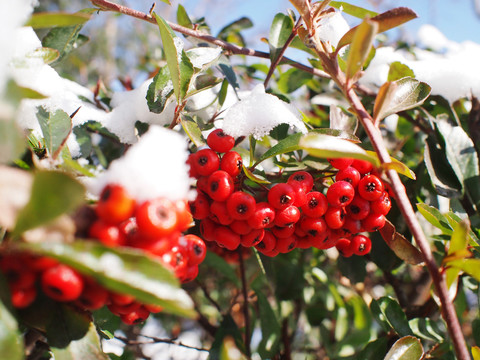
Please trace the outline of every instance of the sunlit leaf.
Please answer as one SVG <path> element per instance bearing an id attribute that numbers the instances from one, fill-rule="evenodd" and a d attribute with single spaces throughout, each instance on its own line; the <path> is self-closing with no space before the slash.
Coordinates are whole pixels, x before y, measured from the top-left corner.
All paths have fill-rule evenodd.
<path id="1" fill-rule="evenodd" d="M 373 300 L 370 306 L 372 313 L 376 319 L 379 323 L 387 332 L 392 329 L 400 336 L 412 335 L 412 330 L 410 329 L 406 315 L 400 306 L 397 301 L 389 297 L 382 297 L 376 300 Z"/>
<path id="2" fill-rule="evenodd" d="M 406 336 L 396 341 L 387 354 L 383 360 L 418 360 L 422 359 L 424 354 L 422 345 L 420 340 L 412 336 Z"/>
<path id="3" fill-rule="evenodd" d="M 34 228 L 40 225 L 48 223 L 64 213 L 68 213 L 76 209 L 79 205 L 83 203 L 85 190 L 81 184 L 65 173 L 52 171 L 38 171 L 34 177 L 30 199 L 27 205 L 19 212 L 14 232 L 19 234 L 26 230 Z"/>
<path id="4" fill-rule="evenodd" d="M 437 323 L 433 319 L 422 317 L 409 320 L 409 325 L 415 335 L 424 339 L 440 342 L 443 341 L 445 335 L 438 327 Z"/>
<path id="5" fill-rule="evenodd" d="M 160 68 L 157 74 L 156 74 L 148 88 L 146 98 L 148 107 L 150 111 L 157 114 L 163 112 L 167 103 L 169 99 L 174 93 L 173 83 L 171 79 L 169 70 L 168 66 L 163 66 L 165 67 Z"/>
<path id="6" fill-rule="evenodd" d="M 313 75 L 304 71 L 295 68 L 291 68 L 281 74 L 278 80 L 277 84 L 278 88 L 282 93 L 287 94 L 291 93 L 299 88 L 304 85 L 313 78 Z"/>
<path id="7" fill-rule="evenodd" d="M 331 1 L 329 5 L 338 9 L 342 9 L 342 11 L 349 15 L 362 19 L 366 18 L 367 17 L 374 17 L 378 15 L 376 12 L 369 10 L 363 8 L 343 1 Z"/>
<path id="8" fill-rule="evenodd" d="M 416 179 L 416 176 L 414 172 L 403 163 L 400 161 L 392 157 L 390 157 L 390 162 L 388 163 L 384 163 L 380 166 L 385 170 L 394 170 L 400 174 L 414 180 Z M 366 152 L 373 157 L 377 157 L 378 159 L 378 155 L 373 151 L 371 151 L 367 150 Z"/>
<path id="9" fill-rule="evenodd" d="M 480 360 L 480 347 L 476 346 L 473 346 L 471 350 L 472 350 L 472 352 L 473 360 Z"/>
<path id="10" fill-rule="evenodd" d="M 260 184 L 270 184 L 270 181 L 269 181 L 263 177 L 260 176 L 253 173 L 250 169 L 243 165 L 243 171 L 247 177 L 248 178 L 254 182 Z"/>
<path id="11" fill-rule="evenodd" d="M 378 33 L 381 33 L 396 27 L 417 17 L 417 14 L 412 10 L 408 8 L 404 7 L 398 7 L 383 13 L 371 18 L 371 20 L 378 23 Z M 354 35 L 358 26 L 357 27 L 351 28 L 340 40 L 337 48 L 339 49 L 346 45 L 350 44 L 353 40 Z"/>
<path id="12" fill-rule="evenodd" d="M 449 224 L 447 218 L 442 214 L 441 214 L 439 210 L 433 207 L 423 203 L 417 203 L 417 208 L 420 213 L 424 216 L 426 220 L 437 228 L 441 230 L 444 234 L 451 235 L 453 228 Z"/>
<path id="13" fill-rule="evenodd" d="M 58 50 L 44 47 L 41 47 L 27 54 L 26 57 L 32 59 L 41 59 L 43 60 L 45 64 L 49 64 L 55 61 L 59 58 L 60 55 Z"/>
<path id="14" fill-rule="evenodd" d="M 393 114 L 416 107 L 422 104 L 429 95 L 431 91 L 431 87 L 425 83 L 409 77 L 406 77 L 396 81 L 387 82 L 380 88 L 375 102 L 373 116 L 375 121 L 379 121 L 392 114 Z"/>
<path id="15" fill-rule="evenodd" d="M 90 14 L 83 12 L 76 13 L 72 14 L 59 12 L 55 13 L 44 12 L 40 13 L 36 13 L 32 15 L 25 25 L 26 26 L 30 26 L 34 28 L 62 27 L 83 24 L 90 19 Z"/>
<path id="16" fill-rule="evenodd" d="M 378 31 L 378 23 L 367 18 L 358 26 L 353 37 L 347 59 L 346 74 L 348 80 L 355 79 L 359 71 L 361 71 L 366 60 L 370 52 L 373 42 Z"/>
<path id="17" fill-rule="evenodd" d="M 200 147 L 206 144 L 206 142 L 199 127 L 197 122 L 189 116 L 186 116 L 181 119 L 181 123 L 182 127 L 187 135 L 190 139 L 195 145 L 195 146 Z"/>
<path id="18" fill-rule="evenodd" d="M 414 265 L 419 265 L 423 263 L 424 259 L 420 251 L 402 235 L 396 231 L 395 227 L 390 221 L 386 220 L 385 226 L 380 229 L 379 231 L 382 237 L 390 248 L 391 248 L 398 257 L 403 260 L 407 263 Z"/>
<path id="19" fill-rule="evenodd" d="M 67 55 L 86 41 L 83 37 L 80 36 L 80 31 L 83 25 L 78 23 L 77 25 L 62 27 L 57 27 L 53 28 L 43 37 L 42 42 L 42 46 L 48 48 L 54 49 L 58 51 L 59 57 L 53 62 L 50 64 L 54 65 L 62 61 Z"/>
<path id="20" fill-rule="evenodd" d="M 448 262 L 448 266 L 456 268 L 463 271 L 474 278 L 478 281 L 480 281 L 480 259 L 475 259 L 471 258 L 473 259 L 466 259 L 450 261 Z"/>
<path id="21" fill-rule="evenodd" d="M 293 21 L 290 17 L 282 13 L 277 13 L 274 18 L 272 24 L 270 28 L 269 39 L 270 55 L 270 59 L 273 63 L 277 59 L 288 39 L 292 33 L 293 27 L 294 26 Z"/>
<path id="22" fill-rule="evenodd" d="M 232 43 L 236 44 L 240 46 L 246 46 L 245 42 L 240 32 L 245 29 L 253 27 L 253 23 L 248 17 L 243 17 L 239 19 L 232 22 L 221 29 L 217 36 L 217 37 L 226 41 Z"/>
<path id="23" fill-rule="evenodd" d="M 193 28 L 193 23 L 187 13 L 186 10 L 182 4 L 178 4 L 177 15 L 177 23 L 182 26 L 185 27 L 189 28 Z"/>
<path id="24" fill-rule="evenodd" d="M 159 28 L 161 36 L 168 68 L 170 73 L 174 91 L 178 103 L 181 103 L 187 93 L 194 71 L 193 66 L 184 49 L 183 48 L 183 42 L 176 36 L 171 28 L 165 20 L 164 20 L 155 13 L 153 13 Z"/>
<path id="25" fill-rule="evenodd" d="M 390 64 L 390 66 L 387 81 L 391 82 L 394 81 L 407 77 L 415 78 L 415 74 L 414 73 L 408 66 L 398 61 L 396 61 Z"/>
<path id="26" fill-rule="evenodd" d="M 37 118 L 40 125 L 48 152 L 51 157 L 56 158 L 59 150 L 63 147 L 72 129 L 72 121 L 69 114 L 60 109 L 56 110 L 54 113 L 46 111 L 42 106 L 37 109 Z"/>
<path id="27" fill-rule="evenodd" d="M 104 287 L 115 292 L 133 295 L 139 301 L 143 303 L 163 306 L 165 312 L 188 317 L 194 317 L 193 303 L 185 291 L 181 289 L 177 278 L 157 260 L 147 255 L 142 251 L 131 248 L 112 248 L 93 241 L 77 241 L 71 244 L 49 243 L 29 244 L 27 249 L 52 257 L 76 269 L 81 273 L 93 278 Z"/>
<path id="28" fill-rule="evenodd" d="M 451 257 L 458 252 L 462 252 L 462 255 L 454 257 L 459 261 L 458 257 L 462 258 L 467 257 L 471 255 L 469 251 L 465 251 L 468 244 L 468 234 L 469 226 L 466 221 L 459 222 L 454 229 L 450 240 L 446 259 L 444 258 L 445 266 L 447 266 L 446 275 L 446 280 L 448 289 L 456 281 L 460 272 L 459 268 L 452 267 L 448 267 L 450 261 L 446 260 Z"/>

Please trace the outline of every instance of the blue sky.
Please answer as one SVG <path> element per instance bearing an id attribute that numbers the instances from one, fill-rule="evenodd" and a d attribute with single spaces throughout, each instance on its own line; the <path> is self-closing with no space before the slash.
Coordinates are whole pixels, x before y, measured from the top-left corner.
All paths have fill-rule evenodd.
<path id="1" fill-rule="evenodd" d="M 349 3 L 380 12 L 398 6 L 405 6 L 411 8 L 420 16 L 406 25 L 404 29 L 414 35 L 421 25 L 427 23 L 435 25 L 451 40 L 459 42 L 470 40 L 480 43 L 480 18 L 474 14 L 473 0 L 384 0 L 381 8 L 376 8 L 371 4 L 375 1 L 357 0 Z M 212 0 L 210 6 L 205 7 L 200 0 L 180 0 L 188 11 L 196 15 L 205 16 L 210 25 L 218 24 L 220 27 L 243 16 L 249 17 L 254 23 L 254 29 L 247 31 L 244 35 L 266 35 L 272 19 L 277 12 L 284 12 L 288 8 L 294 8 L 288 0 L 258 0 L 224 1 Z M 358 20 L 349 18 L 352 24 L 356 24 Z"/>

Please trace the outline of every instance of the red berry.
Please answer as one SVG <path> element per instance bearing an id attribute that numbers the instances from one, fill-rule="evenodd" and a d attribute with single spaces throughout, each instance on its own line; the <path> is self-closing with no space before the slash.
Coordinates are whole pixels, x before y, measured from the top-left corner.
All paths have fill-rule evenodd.
<path id="1" fill-rule="evenodd" d="M 188 229 L 192 224 L 193 220 L 191 212 L 189 206 L 188 202 L 185 200 L 178 200 L 174 202 L 174 205 L 177 217 L 177 229 L 182 232 Z"/>
<path id="2" fill-rule="evenodd" d="M 289 206 L 294 204 L 295 200 L 295 192 L 292 186 L 286 183 L 280 183 L 275 185 L 269 190 L 268 195 L 268 201 L 270 205 L 277 209 L 283 209 Z"/>
<path id="3" fill-rule="evenodd" d="M 139 206 L 135 214 L 138 226 L 140 232 L 152 237 L 160 237 L 167 236 L 173 232 L 176 228 L 178 223 L 177 216 L 173 203 L 169 200 L 165 198 L 157 198 L 145 202 Z"/>
<path id="4" fill-rule="evenodd" d="M 331 158 L 326 160 L 335 168 L 341 170 L 346 168 L 352 164 L 354 160 L 355 159 L 349 158 Z"/>
<path id="5" fill-rule="evenodd" d="M 386 191 L 384 191 L 382 195 L 378 199 L 370 203 L 371 211 L 373 213 L 387 215 L 391 209 L 392 205 L 390 197 Z"/>
<path id="6" fill-rule="evenodd" d="M 273 224 L 275 217 L 275 211 L 273 207 L 269 203 L 265 202 L 260 202 L 255 205 L 255 210 L 251 217 L 247 220 L 249 225 L 254 229 L 266 228 Z"/>
<path id="7" fill-rule="evenodd" d="M 240 154 L 234 151 L 230 151 L 223 155 L 223 156 L 220 163 L 220 169 L 226 171 L 232 178 L 236 178 L 237 176 L 241 174 L 242 170 L 243 162 L 242 158 Z"/>
<path id="8" fill-rule="evenodd" d="M 59 264 L 47 270 L 42 274 L 41 281 L 42 289 L 45 294 L 55 300 L 64 302 L 76 300 L 82 292 L 83 288 L 83 280 L 79 274 L 71 268 L 63 264 Z"/>
<path id="9" fill-rule="evenodd" d="M 347 257 L 351 257 L 353 254 L 353 250 L 351 246 L 350 245 L 351 241 L 345 238 L 339 238 L 335 246 L 342 256 Z"/>
<path id="10" fill-rule="evenodd" d="M 378 230 L 382 228 L 385 224 L 386 220 L 384 215 L 380 214 L 378 214 L 370 213 L 366 218 L 362 220 L 362 226 L 363 230 L 369 232 L 373 232 Z"/>
<path id="11" fill-rule="evenodd" d="M 204 241 L 199 237 L 192 234 L 188 234 L 183 237 L 187 240 L 187 252 L 188 266 L 192 266 L 200 264 L 204 259 L 206 255 L 206 246 Z"/>
<path id="12" fill-rule="evenodd" d="M 240 235 L 239 235 L 234 232 L 229 228 L 225 226 L 220 226 L 216 229 L 215 236 L 215 240 L 219 246 L 225 247 L 225 248 L 229 250 L 233 250 L 237 249 L 240 244 L 241 240 Z"/>
<path id="13" fill-rule="evenodd" d="M 329 207 L 324 216 L 326 222 L 328 227 L 331 229 L 340 229 L 343 225 L 345 220 L 345 216 L 346 214 L 344 208 L 334 207 Z"/>
<path id="14" fill-rule="evenodd" d="M 189 168 L 189 177 L 193 178 L 197 178 L 200 176 L 196 170 L 195 165 L 194 165 L 196 153 L 192 153 L 191 155 L 190 153 L 186 162 L 188 164 Z"/>
<path id="15" fill-rule="evenodd" d="M 213 150 L 209 149 L 202 149 L 197 152 L 193 158 L 193 165 L 197 173 L 202 176 L 207 176 L 211 174 L 219 168 L 220 161 L 218 155 Z"/>
<path id="16" fill-rule="evenodd" d="M 25 308 L 29 306 L 33 303 L 37 295 L 37 289 L 33 286 L 29 288 L 20 289 L 22 288 L 17 288 L 11 289 L 11 302 L 14 307 L 20 309 Z"/>
<path id="17" fill-rule="evenodd" d="M 121 306 L 126 306 L 131 304 L 135 301 L 135 297 L 131 295 L 127 294 L 125 294 L 110 292 L 109 295 L 110 302 L 116 305 Z"/>
<path id="18" fill-rule="evenodd" d="M 306 193 L 310 192 L 313 187 L 314 180 L 311 174 L 305 171 L 298 171 L 289 176 L 287 183 L 291 185 L 295 183 L 298 183 L 303 189 L 305 193 Z"/>
<path id="19" fill-rule="evenodd" d="M 384 191 L 384 187 L 382 182 L 377 176 L 373 175 L 366 175 L 359 181 L 357 190 L 359 195 L 365 199 L 369 201 L 374 201 L 380 198 Z"/>
<path id="20" fill-rule="evenodd" d="M 246 220 L 235 220 L 230 224 L 230 228 L 236 233 L 240 235 L 245 235 L 252 231 L 252 227 L 250 226 Z"/>
<path id="21" fill-rule="evenodd" d="M 193 266 L 188 266 L 186 270 L 180 279 L 180 280 L 182 283 L 186 283 L 192 281 L 198 276 L 199 270 L 198 265 L 191 265 Z"/>
<path id="22" fill-rule="evenodd" d="M 142 323 L 149 317 L 150 313 L 147 309 L 143 307 L 139 307 L 139 308 L 126 314 L 121 314 L 120 318 L 122 322 L 128 325 L 134 325 Z"/>
<path id="23" fill-rule="evenodd" d="M 133 214 L 135 207 L 135 200 L 131 198 L 125 189 L 121 185 L 111 184 L 106 186 L 101 193 L 100 198 L 95 208 L 96 214 L 103 220 L 110 223 L 117 224 L 131 217 Z"/>
<path id="24" fill-rule="evenodd" d="M 176 248 L 172 248 L 171 250 L 166 252 L 160 257 L 160 261 L 168 268 L 173 271 L 176 277 L 180 278 L 185 272 L 188 265 L 187 258 L 184 252 L 180 251 L 180 249 Z"/>
<path id="25" fill-rule="evenodd" d="M 222 129 L 216 129 L 210 133 L 207 137 L 207 143 L 210 148 L 215 151 L 221 153 L 225 153 L 229 151 L 234 147 L 235 143 L 235 139 L 231 136 L 224 133 Z"/>
<path id="26" fill-rule="evenodd" d="M 190 202 L 190 207 L 192 215 L 194 219 L 200 220 L 204 219 L 208 217 L 210 213 L 210 206 L 208 197 L 206 195 L 199 193 L 196 198 L 193 202 Z"/>
<path id="27" fill-rule="evenodd" d="M 306 215 L 310 217 L 320 217 L 324 215 L 327 210 L 328 206 L 328 202 L 326 196 L 319 192 L 309 192 L 307 195 L 307 201 L 305 205 L 301 207 L 302 212 Z"/>
<path id="28" fill-rule="evenodd" d="M 222 170 L 217 170 L 210 175 L 208 179 L 207 188 L 208 194 L 213 200 L 218 201 L 224 201 L 233 193 L 234 187 L 234 183 L 232 177 L 226 172 Z"/>
<path id="29" fill-rule="evenodd" d="M 215 241 L 215 237 L 217 226 L 211 219 L 207 218 L 207 219 L 202 220 L 200 224 L 200 231 L 203 239 L 207 241 Z"/>
<path id="30" fill-rule="evenodd" d="M 360 196 L 356 195 L 352 201 L 347 207 L 346 210 L 348 215 L 353 219 L 357 220 L 361 220 L 365 218 L 370 212 L 370 202 L 366 200 Z"/>
<path id="31" fill-rule="evenodd" d="M 218 223 L 222 225 L 230 225 L 234 220 L 227 209 L 227 205 L 226 202 L 223 202 L 213 201 L 210 207 L 210 217 L 213 221 Z"/>
<path id="32" fill-rule="evenodd" d="M 281 253 L 287 253 L 293 250 L 296 246 L 296 239 L 293 235 L 288 237 L 281 238 L 277 238 L 276 246 L 276 250 L 277 250 Z"/>
<path id="33" fill-rule="evenodd" d="M 292 205 L 282 210 L 277 210 L 276 212 L 274 224 L 277 226 L 282 227 L 288 226 L 296 223 L 300 218 L 300 211 L 297 206 Z"/>
<path id="34" fill-rule="evenodd" d="M 246 220 L 255 213 L 256 207 L 256 202 L 253 196 L 242 191 L 237 191 L 230 195 L 230 196 L 227 200 L 227 209 L 229 213 L 234 219 L 239 220 Z"/>
<path id="35" fill-rule="evenodd" d="M 198 178 L 196 183 L 197 193 L 201 193 L 208 194 L 208 181 L 209 175 L 207 176 L 201 176 Z"/>
<path id="36" fill-rule="evenodd" d="M 249 234 L 243 235 L 241 237 L 241 245 L 245 247 L 250 247 L 255 246 L 262 241 L 265 235 L 265 230 L 263 229 L 253 229 L 253 230 L 248 233 Z"/>
<path id="37" fill-rule="evenodd" d="M 351 166 L 350 166 L 338 171 L 335 177 L 335 181 L 346 181 L 352 184 L 353 187 L 356 188 L 360 180 L 361 176 L 360 172 L 355 168 Z"/>
<path id="38" fill-rule="evenodd" d="M 362 231 L 362 225 L 360 220 L 356 220 L 352 218 L 347 216 L 345 219 L 344 223 L 341 228 L 341 229 L 346 237 L 356 234 Z"/>
<path id="39" fill-rule="evenodd" d="M 370 162 L 363 160 L 355 159 L 352 164 L 351 166 L 352 166 L 357 169 L 360 173 L 360 174 L 364 175 L 368 173 L 373 170 L 373 166 Z"/>
<path id="40" fill-rule="evenodd" d="M 271 231 L 275 236 L 278 240 L 278 238 L 283 238 L 290 237 L 293 235 L 294 235 L 296 227 L 295 224 L 291 224 L 283 227 L 275 226 L 271 229 Z"/>
<path id="41" fill-rule="evenodd" d="M 322 218 L 303 217 L 301 221 L 300 222 L 300 226 L 308 235 L 313 237 L 320 236 L 326 232 L 327 230 L 327 225 L 326 221 Z"/>
<path id="42" fill-rule="evenodd" d="M 263 253 L 272 251 L 275 247 L 277 241 L 275 236 L 269 231 L 265 231 L 264 237 L 263 237 L 262 241 L 258 243 L 255 247 L 258 250 Z"/>
<path id="43" fill-rule="evenodd" d="M 344 207 L 348 205 L 353 199 L 355 195 L 355 190 L 352 185 L 348 182 L 344 181 L 339 181 L 332 184 L 327 191 L 326 195 L 328 202 L 331 206 L 338 207 Z"/>
<path id="44" fill-rule="evenodd" d="M 82 292 L 78 300 L 78 304 L 85 309 L 90 311 L 99 309 L 103 307 L 107 302 L 109 298 L 109 294 L 107 290 L 92 280 L 86 280 L 84 283 L 84 287 Z"/>
<path id="45" fill-rule="evenodd" d="M 354 254 L 361 256 L 368 254 L 370 252 L 372 244 L 370 238 L 367 237 L 362 235 L 355 235 L 351 240 L 351 242 L 350 247 Z"/>
<path id="46" fill-rule="evenodd" d="M 120 230 L 118 226 L 107 223 L 99 219 L 92 224 L 89 230 L 89 236 L 92 238 L 97 239 L 104 245 L 112 247 L 121 246 L 125 245 L 126 241 L 126 237 Z"/>
<path id="47" fill-rule="evenodd" d="M 141 307 L 141 303 L 134 301 L 128 304 L 122 305 L 121 305 L 113 303 L 108 304 L 107 306 L 111 313 L 112 312 L 115 316 L 120 316 L 131 313 L 131 312 L 135 311 Z"/>

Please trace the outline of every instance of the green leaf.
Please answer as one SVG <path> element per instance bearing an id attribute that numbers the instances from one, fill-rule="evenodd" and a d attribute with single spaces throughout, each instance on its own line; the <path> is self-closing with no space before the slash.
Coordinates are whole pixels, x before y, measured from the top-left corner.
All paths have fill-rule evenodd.
<path id="1" fill-rule="evenodd" d="M 245 42 L 240 32 L 245 29 L 253 27 L 253 24 L 250 19 L 246 17 L 243 17 L 239 19 L 232 22 L 221 29 L 217 36 L 219 38 L 228 42 L 236 44 L 240 46 L 246 46 Z"/>
<path id="2" fill-rule="evenodd" d="M 204 146 L 206 143 L 206 141 L 203 136 L 201 130 L 198 125 L 198 123 L 188 116 L 185 116 L 181 119 L 181 123 L 182 127 L 187 135 L 194 144 L 198 147 Z"/>
<path id="3" fill-rule="evenodd" d="M 258 351 L 262 359 L 270 358 L 278 352 L 278 347 L 280 343 L 281 335 L 281 329 L 276 316 L 268 300 L 261 289 L 254 289 L 257 296 L 259 310 L 260 323 L 262 338 L 258 346 Z"/>
<path id="4" fill-rule="evenodd" d="M 409 326 L 407 318 L 404 312 L 400 306 L 397 301 L 389 297 L 382 297 L 377 300 L 373 300 L 370 306 L 371 311 L 378 323 L 382 326 L 384 330 L 388 332 L 392 329 L 400 336 L 412 335 L 412 331 Z"/>
<path id="5" fill-rule="evenodd" d="M 0 354 L 7 356 L 9 360 L 24 360 L 24 341 L 22 336 L 18 328 L 18 325 L 16 320 L 0 300 Z"/>
<path id="6" fill-rule="evenodd" d="M 188 317 L 194 317 L 193 304 L 186 292 L 181 289 L 177 278 L 158 261 L 144 252 L 133 248 L 111 248 L 92 241 L 76 241 L 69 244 L 47 243 L 29 244 L 28 249 L 54 258 L 76 269 L 81 273 L 92 277 L 100 284 L 108 289 L 119 293 L 133 295 L 139 302 L 163 306 L 165 312 Z"/>
<path id="7" fill-rule="evenodd" d="M 90 19 L 90 14 L 83 12 L 76 13 L 72 14 L 59 12 L 55 13 L 43 12 L 41 13 L 36 13 L 32 15 L 25 25 L 26 26 L 30 26 L 34 28 L 64 27 L 76 25 L 82 25 Z"/>
<path id="8" fill-rule="evenodd" d="M 54 113 L 48 112 L 42 107 L 37 107 L 37 118 L 41 128 L 45 142 L 45 145 L 50 156 L 55 159 L 58 155 L 59 150 L 63 147 L 72 129 L 72 121 L 69 115 L 61 109 L 56 110 Z"/>
<path id="9" fill-rule="evenodd" d="M 368 343 L 365 347 L 358 355 L 358 359 L 364 360 L 368 360 L 378 358 L 379 356 L 383 356 L 387 351 L 387 346 L 388 340 L 386 337 L 382 337 Z"/>
<path id="10" fill-rule="evenodd" d="M 208 360 L 224 360 L 229 359 L 223 353 L 222 348 L 223 350 L 224 341 L 233 338 L 238 349 L 245 353 L 245 346 L 242 339 L 242 335 L 237 326 L 231 315 L 227 314 L 224 317 L 215 335 L 215 339 L 211 346 Z"/>
<path id="11" fill-rule="evenodd" d="M 403 175 L 411 179 L 415 180 L 416 176 L 414 172 L 403 163 L 400 161 L 392 157 L 390 157 L 390 163 L 384 163 L 380 166 L 385 170 L 394 170 L 398 173 Z M 367 150 L 366 152 L 373 157 L 377 157 L 378 160 L 378 154 L 377 156 L 376 152 Z"/>
<path id="12" fill-rule="evenodd" d="M 81 339 L 73 341 L 65 348 L 59 348 L 53 347 L 52 350 L 55 360 L 108 360 L 109 358 L 102 350 L 100 340 L 94 323 L 89 324 L 88 332 Z"/>
<path id="13" fill-rule="evenodd" d="M 193 29 L 193 23 L 187 13 L 186 10 L 182 4 L 178 4 L 177 14 L 176 15 L 177 19 L 177 23 L 182 26 L 188 28 Z"/>
<path id="14" fill-rule="evenodd" d="M 480 347 L 476 346 L 473 346 L 472 349 L 472 354 L 473 360 L 480 360 Z"/>
<path id="15" fill-rule="evenodd" d="M 34 177 L 30 199 L 26 206 L 19 212 L 15 228 L 14 233 L 19 234 L 25 231 L 47 223 L 53 220 L 64 213 L 68 213 L 74 210 L 83 203 L 85 190 L 81 184 L 65 173 L 52 171 L 38 171 Z"/>
<path id="16" fill-rule="evenodd" d="M 248 168 L 244 165 L 242 167 L 244 173 L 247 177 L 249 179 L 256 183 L 261 184 L 269 184 L 272 183 L 263 177 L 255 174 Z"/>
<path id="17" fill-rule="evenodd" d="M 223 258 L 216 254 L 210 251 L 208 251 L 204 260 L 202 263 L 202 266 L 207 266 L 212 268 L 216 270 L 220 274 L 230 280 L 235 286 L 239 287 L 241 286 L 240 281 L 235 271 L 231 265 L 226 262 Z"/>
<path id="18" fill-rule="evenodd" d="M 146 98 L 148 107 L 151 112 L 159 114 L 163 112 L 168 100 L 174 93 L 173 83 L 170 77 L 170 74 L 168 66 L 163 66 L 165 67 L 160 68 L 157 74 L 156 74 L 148 88 Z"/>
<path id="19" fill-rule="evenodd" d="M 171 4 L 170 0 L 160 0 L 163 2 L 169 5 L 171 5 Z"/>
<path id="20" fill-rule="evenodd" d="M 415 78 L 415 75 L 412 69 L 411 69 L 406 65 L 398 61 L 396 61 L 390 64 L 390 66 L 387 81 L 392 82 L 392 81 L 396 81 L 401 79 L 407 77 Z"/>
<path id="21" fill-rule="evenodd" d="M 57 27 L 50 30 L 47 34 L 42 40 L 42 46 L 47 48 L 51 48 L 56 50 L 59 52 L 59 56 L 57 60 L 52 63 L 52 65 L 55 65 L 62 61 L 70 52 L 79 47 L 80 43 L 85 42 L 80 37 L 79 33 L 83 25 L 79 24 L 78 25 L 63 27 Z"/>
<path id="22" fill-rule="evenodd" d="M 387 244 L 398 257 L 403 260 L 407 263 L 413 265 L 419 265 L 423 263 L 424 259 L 420 251 L 402 235 L 396 231 L 395 227 L 390 221 L 386 220 L 385 226 L 380 229 L 379 232 Z"/>
<path id="23" fill-rule="evenodd" d="M 438 342 L 442 342 L 445 336 L 438 328 L 437 323 L 429 318 L 420 317 L 422 318 L 415 318 L 410 320 L 409 324 L 414 334 L 415 335 L 424 339 L 433 341 Z"/>
<path id="24" fill-rule="evenodd" d="M 431 91 L 431 87 L 425 83 L 409 77 L 406 77 L 396 81 L 387 82 L 381 86 L 375 101 L 373 115 L 374 121 L 379 121 L 390 115 L 406 110 L 414 108 L 422 104 L 429 95 Z"/>
<path id="25" fill-rule="evenodd" d="M 351 45 L 349 50 L 346 69 L 347 80 L 355 80 L 359 71 L 361 71 L 373 45 L 373 42 L 378 31 L 378 23 L 367 18 L 358 26 L 353 37 Z"/>
<path id="26" fill-rule="evenodd" d="M 165 20 L 164 20 L 155 13 L 153 13 L 158 25 L 160 32 L 168 68 L 170 73 L 174 91 L 178 103 L 181 103 L 187 93 L 194 71 L 193 66 L 184 49 L 183 48 L 183 42 L 176 36 L 171 28 Z"/>
<path id="27" fill-rule="evenodd" d="M 479 209 L 480 207 L 480 169 L 478 156 L 473 143 L 471 139 L 461 126 L 452 125 L 447 119 L 441 118 L 437 118 L 436 125 L 445 142 L 445 151 L 447 159 L 460 183 L 463 185 L 463 190 L 467 195 L 472 203 Z"/>
<path id="28" fill-rule="evenodd" d="M 447 266 L 453 267 L 455 268 L 463 271 L 478 281 L 480 281 L 480 259 L 462 259 L 458 260 L 449 261 Z"/>
<path id="29" fill-rule="evenodd" d="M 276 61 L 288 39 L 292 33 L 294 24 L 292 19 L 288 16 L 282 13 L 277 13 L 274 18 L 270 28 L 269 39 L 270 55 L 270 59 L 273 63 Z"/>
<path id="30" fill-rule="evenodd" d="M 449 224 L 447 218 L 436 208 L 423 203 L 417 203 L 417 207 L 418 211 L 422 214 L 427 221 L 447 235 L 451 235 L 453 228 Z"/>
<path id="31" fill-rule="evenodd" d="M 313 78 L 313 75 L 304 71 L 295 68 L 291 68 L 281 74 L 277 82 L 278 90 L 284 94 L 291 93 L 307 83 Z"/>
<path id="32" fill-rule="evenodd" d="M 345 157 L 365 160 L 371 162 L 375 167 L 379 166 L 378 158 L 367 153 L 364 149 L 350 141 L 333 136 L 310 132 L 309 134 L 301 136 L 298 145 L 301 149 L 305 150 L 313 156 L 321 158 L 340 158 Z"/>
<path id="33" fill-rule="evenodd" d="M 6 164 L 14 160 L 19 158 L 25 150 L 27 145 L 26 141 L 21 131 L 18 127 L 14 119 L 9 120 L 5 119 L 0 119 L 0 164 Z"/>
<path id="34" fill-rule="evenodd" d="M 26 57 L 32 59 L 42 59 L 46 65 L 52 63 L 58 59 L 60 55 L 58 50 L 44 47 L 41 47 L 27 54 Z"/>
<path id="35" fill-rule="evenodd" d="M 340 1 L 332 1 L 328 4 L 335 8 L 340 9 L 347 14 L 358 18 L 363 19 L 367 17 L 374 17 L 378 15 L 376 12 L 362 8 L 363 7 L 356 6 L 346 2 Z"/>
<path id="36" fill-rule="evenodd" d="M 225 77 L 228 82 L 234 89 L 238 89 L 240 86 L 237 80 L 236 74 L 231 65 L 228 58 L 225 56 L 221 56 L 218 62 L 218 66 L 220 70 L 225 76 Z"/>
<path id="37" fill-rule="evenodd" d="M 424 352 L 423 351 L 423 347 L 419 339 L 412 336 L 405 336 L 396 341 L 385 356 L 384 360 L 419 360 L 423 359 Z"/>
<path id="38" fill-rule="evenodd" d="M 369 19 L 378 23 L 378 29 L 377 33 L 381 33 L 401 25 L 402 24 L 418 17 L 416 13 L 412 10 L 408 8 L 404 7 L 398 7 L 383 13 Z M 339 49 L 346 45 L 350 44 L 353 40 L 354 35 L 358 26 L 351 28 L 340 40 L 337 49 Z"/>

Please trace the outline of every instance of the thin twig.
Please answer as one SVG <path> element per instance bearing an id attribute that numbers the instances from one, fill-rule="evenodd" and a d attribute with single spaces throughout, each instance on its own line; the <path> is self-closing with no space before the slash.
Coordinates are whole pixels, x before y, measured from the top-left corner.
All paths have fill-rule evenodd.
<path id="1" fill-rule="evenodd" d="M 127 345 L 131 345 L 134 346 L 152 344 L 160 343 L 164 343 L 186 348 L 194 350 L 208 352 L 209 350 L 193 346 L 187 345 L 181 342 L 170 339 L 164 338 L 160 338 L 139 334 L 138 337 L 143 337 L 149 339 L 150 341 L 131 340 L 125 337 L 119 336 L 115 336 L 115 338 L 121 341 Z"/>
<path id="2" fill-rule="evenodd" d="M 243 294 L 244 300 L 244 306 L 243 311 L 244 309 L 245 333 L 245 342 L 246 354 L 249 360 L 251 356 L 250 341 L 250 318 L 249 314 L 248 295 L 247 285 L 246 278 L 243 254 L 241 247 L 239 247 L 238 252 L 240 268 Z"/>

